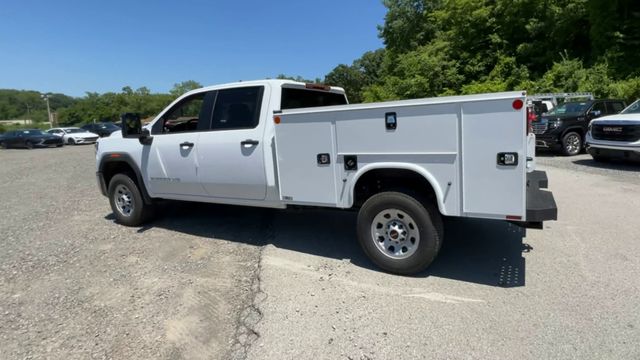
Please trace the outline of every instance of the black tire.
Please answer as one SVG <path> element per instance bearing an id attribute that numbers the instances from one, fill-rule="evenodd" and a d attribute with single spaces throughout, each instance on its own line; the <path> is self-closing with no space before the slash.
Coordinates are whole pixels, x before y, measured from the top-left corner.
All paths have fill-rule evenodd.
<path id="1" fill-rule="evenodd" d="M 361 246 L 368 257 L 379 267 L 386 271 L 397 274 L 408 275 L 419 273 L 428 267 L 435 259 L 441 247 L 443 236 L 443 224 L 441 216 L 437 208 L 429 201 L 419 201 L 416 196 L 411 196 L 407 194 L 393 191 L 379 193 L 369 198 L 360 209 L 357 222 L 358 238 Z M 404 258 L 394 258 L 394 256 L 381 248 L 385 246 L 380 238 L 375 238 L 373 226 L 380 228 L 381 223 L 374 225 L 376 218 L 387 211 L 394 212 L 390 209 L 396 209 L 408 216 L 409 220 L 406 229 L 417 229 L 418 237 L 417 246 L 409 256 Z M 402 244 L 410 240 L 405 238 L 397 245 L 403 252 L 405 248 Z M 392 242 L 391 233 L 387 232 L 387 239 Z M 389 222 L 382 228 L 389 227 Z M 393 223 L 393 218 L 388 221 Z M 400 220 L 403 216 L 398 215 Z"/>
<path id="2" fill-rule="evenodd" d="M 63 147 L 63 144 L 57 144 L 56 147 L 59 147 L 57 148 L 62 147 Z"/>
<path id="3" fill-rule="evenodd" d="M 26 141 L 25 144 L 26 148 L 29 149 L 33 149 L 34 147 L 33 143 L 29 141 Z"/>
<path id="4" fill-rule="evenodd" d="M 69 145 L 74 145 L 76 144 L 74 139 L 72 138 L 68 138 L 67 143 Z"/>
<path id="5" fill-rule="evenodd" d="M 0 142 L 0 148 L 4 149 L 8 149 L 8 145 L 4 142 Z"/>
<path id="6" fill-rule="evenodd" d="M 574 131 L 570 131 L 565 134 L 562 139 L 562 151 L 565 156 L 574 156 L 580 154 L 583 148 L 583 138 L 581 134 Z"/>
<path id="7" fill-rule="evenodd" d="M 117 174 L 112 177 L 109 183 L 108 191 L 109 201 L 113 212 L 118 222 L 126 226 L 139 226 L 150 220 L 154 214 L 154 210 L 153 206 L 145 203 L 138 187 L 131 177 L 126 174 Z M 130 194 L 125 197 L 130 199 L 130 211 L 127 213 L 121 204 L 119 207 L 117 199 L 124 195 L 122 191 L 123 187 Z"/>

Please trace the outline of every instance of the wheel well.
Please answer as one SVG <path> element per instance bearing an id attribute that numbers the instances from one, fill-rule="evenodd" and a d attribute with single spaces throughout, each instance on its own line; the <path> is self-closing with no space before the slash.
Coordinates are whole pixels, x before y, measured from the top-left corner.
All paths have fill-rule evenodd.
<path id="1" fill-rule="evenodd" d="M 392 191 L 405 190 L 422 197 L 429 201 L 433 201 L 437 205 L 437 198 L 436 193 L 432 185 L 425 177 L 414 171 L 403 169 L 375 169 L 367 172 L 360 177 L 354 187 L 354 207 L 359 208 L 369 198 L 378 193 L 386 191 Z"/>
<path id="2" fill-rule="evenodd" d="M 139 186 L 138 180 L 136 175 L 132 167 L 127 163 L 123 161 L 111 161 L 104 164 L 102 171 L 106 186 L 108 187 L 111 180 L 114 175 L 122 173 L 127 175 Z"/>
<path id="3" fill-rule="evenodd" d="M 565 130 L 562 134 L 561 139 L 564 138 L 565 135 L 570 132 L 576 132 L 581 135 L 582 138 L 585 139 L 585 130 L 580 127 L 577 127 L 573 128 L 569 128 Z"/>

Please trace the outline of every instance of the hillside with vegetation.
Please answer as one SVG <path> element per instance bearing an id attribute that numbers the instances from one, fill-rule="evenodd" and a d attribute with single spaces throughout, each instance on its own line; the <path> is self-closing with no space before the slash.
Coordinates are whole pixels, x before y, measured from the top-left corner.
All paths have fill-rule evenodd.
<path id="1" fill-rule="evenodd" d="M 388 10 L 384 24 L 377 29 L 385 45 L 384 49 L 366 53 L 350 65 L 339 65 L 326 76 L 325 82 L 346 87 L 352 101 L 373 101 L 512 90 L 526 90 L 530 92 L 589 91 L 600 97 L 610 97 L 631 100 L 640 97 L 640 62 L 636 54 L 640 44 L 640 1 L 633 0 L 383 0 Z"/>
<path id="2" fill-rule="evenodd" d="M 526 90 L 531 93 L 589 91 L 599 97 L 620 98 L 630 101 L 640 97 L 640 64 L 637 53 L 640 43 L 640 1 L 633 0 L 384 0 L 387 11 L 384 23 L 377 29 L 386 47 L 362 55 L 351 64 L 339 64 L 319 82 L 345 87 L 352 103 L 513 90 Z M 126 85 L 120 92 L 88 93 L 83 97 L 74 98 L 61 94 L 50 94 L 50 102 L 60 124 L 71 125 L 95 121 L 116 120 L 122 112 L 139 112 L 143 118 L 155 115 L 179 95 L 201 85 L 193 80 L 176 84 L 169 94 L 152 93 L 145 86 L 134 90 Z M 36 91 L 0 90 L 0 119 L 31 119 L 44 122 L 47 116 L 45 103 Z M 292 79 L 305 81 L 300 76 Z M 280 74 L 278 78 L 290 78 Z"/>

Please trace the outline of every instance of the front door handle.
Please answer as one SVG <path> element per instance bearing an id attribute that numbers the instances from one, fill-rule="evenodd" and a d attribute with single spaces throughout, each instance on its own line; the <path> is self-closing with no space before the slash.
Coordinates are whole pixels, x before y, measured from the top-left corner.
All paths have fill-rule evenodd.
<path id="1" fill-rule="evenodd" d="M 194 145 L 194 143 L 188 142 L 184 142 L 180 144 L 180 148 L 192 148 Z"/>
<path id="2" fill-rule="evenodd" d="M 249 145 L 254 146 L 259 144 L 259 142 L 258 140 L 254 140 L 248 139 L 241 142 L 242 147 L 243 146 L 245 146 Z"/>

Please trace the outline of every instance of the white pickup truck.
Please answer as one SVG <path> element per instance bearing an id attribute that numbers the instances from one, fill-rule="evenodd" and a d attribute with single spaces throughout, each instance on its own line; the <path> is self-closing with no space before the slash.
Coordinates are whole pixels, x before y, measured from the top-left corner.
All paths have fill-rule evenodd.
<path id="1" fill-rule="evenodd" d="M 436 257 L 444 237 L 442 216 L 470 217 L 511 221 L 524 226 L 541 228 L 543 220 L 556 220 L 557 210 L 552 194 L 541 189 L 547 186 L 546 174 L 535 170 L 535 139 L 527 124 L 526 93 L 515 92 L 350 105 L 341 88 L 279 80 L 266 80 L 207 87 L 186 93 L 163 110 L 149 125 L 142 127 L 138 116 L 123 115 L 123 130 L 100 140 L 97 145 L 97 177 L 102 193 L 108 197 L 117 222 L 136 227 L 151 217 L 155 200 L 164 199 L 266 207 L 282 209 L 293 205 L 358 210 L 357 228 L 360 245 L 372 261 L 388 272 L 410 274 L 424 270 Z"/>

